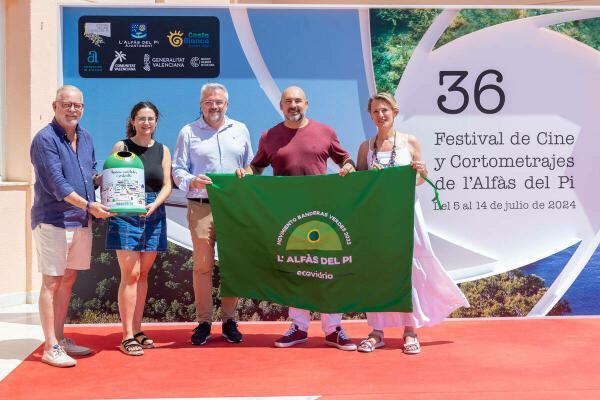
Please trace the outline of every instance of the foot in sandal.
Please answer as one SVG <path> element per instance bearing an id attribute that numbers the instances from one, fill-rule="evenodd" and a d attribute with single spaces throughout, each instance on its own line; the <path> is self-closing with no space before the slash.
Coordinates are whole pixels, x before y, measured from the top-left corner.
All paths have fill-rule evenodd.
<path id="1" fill-rule="evenodd" d="M 133 336 L 136 341 L 140 344 L 143 349 L 150 349 L 155 347 L 153 340 L 146 336 L 144 332 L 140 331 Z"/>
<path id="2" fill-rule="evenodd" d="M 403 352 L 406 354 L 420 354 L 420 344 L 416 332 L 412 331 L 405 331 L 403 335 L 404 344 L 403 347 Z"/>
<path id="3" fill-rule="evenodd" d="M 368 353 L 372 352 L 376 349 L 385 346 L 383 339 L 383 331 L 374 330 L 369 334 L 368 338 L 364 339 L 359 345 L 357 349 L 359 352 L 363 352 Z"/>
<path id="4" fill-rule="evenodd" d="M 144 354 L 141 344 L 137 342 L 135 338 L 130 338 L 122 341 L 120 347 L 121 352 L 122 352 L 127 355 L 136 356 L 140 356 Z"/>

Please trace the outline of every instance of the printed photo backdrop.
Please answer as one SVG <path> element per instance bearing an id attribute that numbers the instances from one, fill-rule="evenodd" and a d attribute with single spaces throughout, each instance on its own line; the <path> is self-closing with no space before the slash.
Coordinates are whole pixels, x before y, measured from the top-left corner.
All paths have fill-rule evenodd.
<path id="1" fill-rule="evenodd" d="M 600 207 L 593 201 L 600 172 L 594 154 L 598 145 L 600 70 L 600 9 L 572 10 L 536 9 L 411 9 L 242 7 L 61 7 L 62 81 L 83 89 L 86 110 L 81 124 L 93 133 L 99 165 L 124 134 L 126 117 L 135 102 L 150 99 L 162 113 L 155 138 L 172 149 L 181 126 L 199 118 L 199 89 L 206 82 L 220 82 L 228 87 L 230 99 L 228 115 L 247 124 L 255 151 L 261 133 L 282 120 L 278 104 L 281 91 L 292 84 L 303 87 L 309 100 L 308 116 L 334 127 L 343 146 L 355 157 L 360 143 L 377 132 L 365 108 L 370 94 L 384 89 L 395 95 L 400 107 L 396 129 L 416 135 L 431 176 L 440 191 L 442 210 L 431 201 L 432 193 L 424 184 L 417 191 L 435 252 L 470 300 L 472 308 L 457 311 L 456 316 L 479 316 L 600 314 L 600 305 L 595 295 L 600 287 Z M 155 320 L 192 320 L 194 314 L 189 237 L 181 193 L 174 193 L 169 202 L 169 252 L 159 257 L 150 279 L 151 287 L 146 315 Z M 119 274 L 115 254 L 104 250 L 104 225 L 96 224 L 92 271 L 82 274 L 75 287 L 70 316 L 73 321 L 104 321 L 117 319 L 116 296 Z M 242 319 L 280 319 L 286 316 L 284 307 L 245 299 L 239 310 Z"/>

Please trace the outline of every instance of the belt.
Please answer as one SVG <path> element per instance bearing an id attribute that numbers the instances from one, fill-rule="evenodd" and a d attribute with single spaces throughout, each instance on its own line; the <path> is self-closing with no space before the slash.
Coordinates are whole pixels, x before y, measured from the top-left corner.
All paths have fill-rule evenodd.
<path id="1" fill-rule="evenodd" d="M 188 198 L 189 201 L 197 202 L 203 204 L 209 204 L 210 202 L 208 198 Z"/>

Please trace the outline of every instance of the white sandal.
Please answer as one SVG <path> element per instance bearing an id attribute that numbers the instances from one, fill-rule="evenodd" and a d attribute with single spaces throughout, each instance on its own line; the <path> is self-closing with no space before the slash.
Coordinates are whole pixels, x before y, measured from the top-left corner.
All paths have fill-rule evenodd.
<path id="1" fill-rule="evenodd" d="M 372 352 L 376 349 L 385 346 L 383 339 L 383 334 L 379 332 L 374 331 L 369 334 L 369 337 L 361 341 L 357 349 L 359 352 L 363 352 L 368 353 Z M 375 339 L 379 337 L 379 342 L 373 343 L 371 339 Z"/>
<path id="2" fill-rule="evenodd" d="M 420 343 L 419 343 L 417 334 L 414 332 L 405 332 L 403 335 L 403 339 L 405 342 L 403 346 L 403 352 L 406 354 L 419 354 L 420 352 Z M 415 342 L 410 343 L 406 343 L 406 337 L 411 337 L 415 339 Z M 415 347 L 414 349 L 410 349 L 410 347 Z"/>

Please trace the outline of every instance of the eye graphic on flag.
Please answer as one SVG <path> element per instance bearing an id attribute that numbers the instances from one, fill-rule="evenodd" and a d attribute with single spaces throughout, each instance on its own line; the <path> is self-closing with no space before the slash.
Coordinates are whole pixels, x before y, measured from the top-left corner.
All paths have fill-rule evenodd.
<path id="1" fill-rule="evenodd" d="M 317 220 L 312 220 L 299 225 L 290 235 L 286 246 L 286 250 L 342 250 L 341 242 L 338 233 L 330 226 L 324 222 Z"/>

